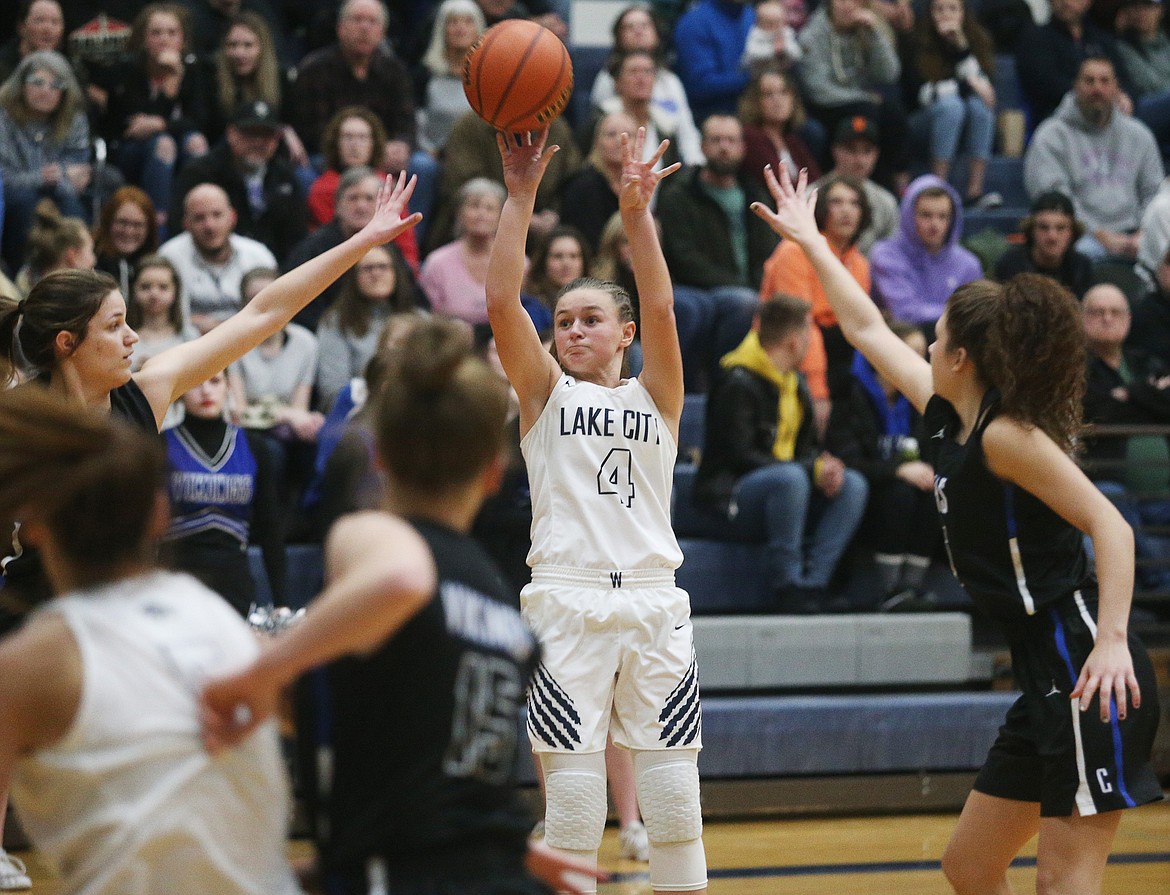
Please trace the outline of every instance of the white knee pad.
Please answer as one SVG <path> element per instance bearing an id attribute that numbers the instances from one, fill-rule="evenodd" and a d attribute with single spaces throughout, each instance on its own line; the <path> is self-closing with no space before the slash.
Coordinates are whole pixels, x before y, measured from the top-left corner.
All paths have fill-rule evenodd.
<path id="1" fill-rule="evenodd" d="M 581 754 L 565 753 L 539 753 L 545 776 L 546 799 L 545 836 L 547 844 L 554 848 L 578 852 L 596 851 L 601 844 L 607 813 L 606 776 L 603 752 Z"/>
<path id="2" fill-rule="evenodd" d="M 657 891 L 692 891 L 704 888 L 707 883 L 705 854 L 701 838 L 702 822 L 697 765 L 698 750 L 634 751 L 638 797 L 650 843 L 650 865 L 651 887 Z"/>

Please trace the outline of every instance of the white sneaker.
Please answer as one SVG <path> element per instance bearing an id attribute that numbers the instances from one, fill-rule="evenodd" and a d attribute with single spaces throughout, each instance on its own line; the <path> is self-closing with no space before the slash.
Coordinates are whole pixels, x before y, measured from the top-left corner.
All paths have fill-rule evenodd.
<path id="1" fill-rule="evenodd" d="M 619 834 L 621 858 L 646 863 L 649 859 L 649 845 L 647 832 L 643 823 L 637 822 L 621 829 Z"/>
<path id="2" fill-rule="evenodd" d="M 26 867 L 21 860 L 7 854 L 7 852 L 0 848 L 0 891 L 24 891 L 32 888 L 32 882 L 27 873 Z"/>

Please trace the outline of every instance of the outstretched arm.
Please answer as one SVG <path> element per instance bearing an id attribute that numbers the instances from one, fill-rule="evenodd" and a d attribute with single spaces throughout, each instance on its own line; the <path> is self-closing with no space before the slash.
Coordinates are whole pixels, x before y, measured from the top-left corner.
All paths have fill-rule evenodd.
<path id="1" fill-rule="evenodd" d="M 251 666 L 235 674 L 208 683 L 200 699 L 204 743 L 211 753 L 239 742 L 275 710 L 281 691 L 307 670 L 345 655 L 366 653 L 381 645 L 427 604 L 436 587 L 436 572 L 430 550 L 420 536 L 402 520 L 381 512 L 356 513 L 337 522 L 326 545 L 326 568 L 330 583 L 310 607 L 303 620 L 277 637 Z"/>
<path id="2" fill-rule="evenodd" d="M 527 137 L 497 133 L 496 138 L 503 162 L 504 178 L 508 191 L 490 256 L 486 287 L 488 316 L 502 366 L 520 401 L 520 423 L 522 436 L 530 429 L 542 411 L 560 372 L 555 360 L 544 348 L 532 320 L 519 302 L 525 262 L 525 244 L 540 181 L 549 162 L 560 147 L 545 147 L 548 130 Z"/>
<path id="3" fill-rule="evenodd" d="M 751 208 L 780 235 L 799 244 L 813 265 L 824 288 L 829 302 L 847 339 L 882 374 L 921 412 L 933 393 L 930 365 L 890 330 L 877 307 L 831 250 L 825 238 L 817 229 L 814 214 L 816 192 L 807 190 L 807 172 L 802 171 L 795 187 L 785 169 L 778 180 L 770 166 L 764 170 L 767 185 L 777 205 L 775 213 L 757 202 Z"/>
<path id="4" fill-rule="evenodd" d="M 622 134 L 623 168 L 619 197 L 619 208 L 631 250 L 633 271 L 639 297 L 644 365 L 640 378 L 676 438 L 683 402 L 683 367 L 674 312 L 672 283 L 659 241 L 655 222 L 649 206 L 658 183 L 679 169 L 680 163 L 676 163 L 661 171 L 653 171 L 669 146 L 669 141 L 663 141 L 649 162 L 642 162 L 646 128 L 640 128 L 632 141 L 629 134 Z"/>
<path id="5" fill-rule="evenodd" d="M 343 243 L 289 271 L 266 287 L 239 312 L 200 338 L 165 351 L 148 361 L 134 377 L 151 404 L 157 421 L 161 422 L 170 403 L 183 393 L 228 366 L 285 326 L 300 309 L 306 306 L 373 247 L 390 241 L 422 220 L 418 213 L 402 218 L 415 185 L 414 176 L 408 181 L 401 173 L 396 182 L 388 177 L 380 191 L 374 216 L 366 226 Z"/>

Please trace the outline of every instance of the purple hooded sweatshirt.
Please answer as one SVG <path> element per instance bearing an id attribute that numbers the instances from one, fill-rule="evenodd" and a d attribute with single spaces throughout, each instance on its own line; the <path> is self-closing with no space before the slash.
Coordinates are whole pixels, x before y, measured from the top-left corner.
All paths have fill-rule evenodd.
<path id="1" fill-rule="evenodd" d="M 958 193 L 948 183 L 933 175 L 925 175 L 913 180 L 901 201 L 899 230 L 893 237 L 876 242 L 869 254 L 874 297 L 889 310 L 896 319 L 917 324 L 936 321 L 942 314 L 947 298 L 959 286 L 983 277 L 981 264 L 975 255 L 958 244 L 963 228 L 963 209 Z M 951 198 L 954 210 L 954 219 L 944 246 L 935 255 L 928 252 L 917 233 L 914 218 L 914 206 L 919 194 L 928 187 L 943 187 Z"/>

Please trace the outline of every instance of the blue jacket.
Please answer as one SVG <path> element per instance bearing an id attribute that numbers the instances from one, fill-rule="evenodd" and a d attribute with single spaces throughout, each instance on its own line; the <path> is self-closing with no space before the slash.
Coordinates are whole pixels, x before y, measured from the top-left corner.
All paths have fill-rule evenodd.
<path id="1" fill-rule="evenodd" d="M 736 115 L 738 99 L 750 80 L 748 71 L 740 66 L 748 32 L 755 20 L 754 8 L 749 4 L 732 0 L 699 0 L 677 22 L 674 33 L 677 61 L 676 68 L 685 88 L 697 125 L 714 112 Z"/>

